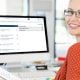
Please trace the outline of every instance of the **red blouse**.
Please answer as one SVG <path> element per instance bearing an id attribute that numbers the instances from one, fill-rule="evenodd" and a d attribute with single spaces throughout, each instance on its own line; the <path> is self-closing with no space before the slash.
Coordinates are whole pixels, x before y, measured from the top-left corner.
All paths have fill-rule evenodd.
<path id="1" fill-rule="evenodd" d="M 56 76 L 54 80 L 80 80 L 80 43 L 77 43 L 73 45 L 69 48 L 68 53 L 68 54 L 64 63 L 61 67 Z"/>

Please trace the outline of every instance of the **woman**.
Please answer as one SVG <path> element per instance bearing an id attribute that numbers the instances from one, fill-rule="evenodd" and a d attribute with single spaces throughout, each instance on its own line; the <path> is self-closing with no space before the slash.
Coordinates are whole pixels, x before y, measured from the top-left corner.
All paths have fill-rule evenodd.
<path id="1" fill-rule="evenodd" d="M 80 38 L 80 0 L 70 0 L 68 9 L 66 10 L 64 10 L 65 19 L 67 26 L 67 28 L 70 34 L 75 36 L 78 42 L 79 43 L 77 43 L 73 45 L 69 48 L 68 53 L 66 59 L 64 63 L 61 67 L 60 69 L 56 75 L 55 79 L 53 80 L 80 80 L 80 42 L 79 44 Z"/>

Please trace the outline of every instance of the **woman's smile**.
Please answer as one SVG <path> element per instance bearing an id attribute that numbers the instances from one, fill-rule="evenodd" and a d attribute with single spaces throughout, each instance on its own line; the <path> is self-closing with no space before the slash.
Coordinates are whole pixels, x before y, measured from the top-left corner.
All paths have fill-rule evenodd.
<path id="1" fill-rule="evenodd" d="M 69 28 L 73 29 L 77 29 L 76 28 L 80 27 L 80 25 L 79 24 L 71 23 L 69 24 Z"/>

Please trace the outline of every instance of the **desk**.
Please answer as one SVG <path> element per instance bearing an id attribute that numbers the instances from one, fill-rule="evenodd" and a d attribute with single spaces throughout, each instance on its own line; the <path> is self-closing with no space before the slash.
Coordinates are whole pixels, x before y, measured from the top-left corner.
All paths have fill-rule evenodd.
<path id="1" fill-rule="evenodd" d="M 51 79 L 50 80 L 55 77 L 55 72 L 52 70 L 29 70 L 25 68 L 24 69 L 22 68 L 17 68 L 13 69 L 9 69 L 9 73 L 10 72 L 15 75 L 21 78 L 21 80 L 49 80 L 50 77 Z"/>

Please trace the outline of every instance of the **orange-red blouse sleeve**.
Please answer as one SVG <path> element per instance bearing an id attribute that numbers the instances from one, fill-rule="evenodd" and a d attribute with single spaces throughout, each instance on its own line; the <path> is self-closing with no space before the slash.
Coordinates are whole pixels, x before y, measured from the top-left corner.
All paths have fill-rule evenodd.
<path id="1" fill-rule="evenodd" d="M 64 63 L 61 67 L 56 76 L 54 80 L 80 80 L 80 43 L 77 43 L 73 45 L 69 48 L 68 53 L 68 54 Z"/>

